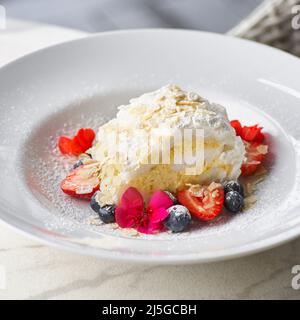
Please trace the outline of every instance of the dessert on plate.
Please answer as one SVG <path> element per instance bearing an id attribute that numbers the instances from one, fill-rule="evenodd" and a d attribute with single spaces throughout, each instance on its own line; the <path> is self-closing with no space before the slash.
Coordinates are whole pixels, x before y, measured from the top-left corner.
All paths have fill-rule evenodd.
<path id="1" fill-rule="evenodd" d="M 257 125 L 244 127 L 238 120 L 229 121 L 226 110 L 223 106 L 208 101 L 196 93 L 184 91 L 176 85 L 167 85 L 156 91 L 144 94 L 137 98 L 131 99 L 128 104 L 119 107 L 116 117 L 101 126 L 96 135 L 91 128 L 80 128 L 74 137 L 60 136 L 58 145 L 62 153 L 80 157 L 72 170 L 62 182 L 61 187 L 64 192 L 74 197 L 91 199 L 91 206 L 105 224 L 116 222 L 120 228 L 134 228 L 142 233 L 155 233 L 169 229 L 174 232 L 180 232 L 186 230 L 192 218 L 207 221 L 213 219 L 221 213 L 224 206 L 229 212 L 236 213 L 242 210 L 244 203 L 244 191 L 239 179 L 240 175 L 247 176 L 254 174 L 264 160 L 268 151 L 262 128 Z"/>

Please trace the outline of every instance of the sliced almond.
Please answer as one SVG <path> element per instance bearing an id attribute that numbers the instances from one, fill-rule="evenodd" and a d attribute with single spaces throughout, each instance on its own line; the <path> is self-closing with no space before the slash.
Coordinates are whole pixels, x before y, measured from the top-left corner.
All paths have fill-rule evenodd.
<path id="1" fill-rule="evenodd" d="M 268 146 L 266 145 L 260 145 L 257 147 L 257 151 L 262 154 L 267 154 L 268 152 Z"/>
<path id="2" fill-rule="evenodd" d="M 220 188 L 223 186 L 219 183 L 213 182 L 208 186 L 208 190 L 211 192 L 216 189 Z"/>

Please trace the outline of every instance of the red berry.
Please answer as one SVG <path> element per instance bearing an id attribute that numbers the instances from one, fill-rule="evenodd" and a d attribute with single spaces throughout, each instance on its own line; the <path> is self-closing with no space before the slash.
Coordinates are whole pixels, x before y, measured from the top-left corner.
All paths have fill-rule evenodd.
<path id="1" fill-rule="evenodd" d="M 241 137 L 244 143 L 246 151 L 245 158 L 241 168 L 242 174 L 244 176 L 248 176 L 254 173 L 265 158 L 268 151 L 267 145 L 264 145 L 263 142 L 265 138 L 264 134 L 262 132 L 262 127 L 258 127 L 258 125 L 250 126 L 242 126 L 238 120 L 234 120 L 230 122 L 232 127 L 235 129 L 237 135 Z"/>
<path id="2" fill-rule="evenodd" d="M 245 159 L 242 165 L 241 171 L 243 176 L 247 176 L 251 175 L 257 170 L 260 165 L 265 159 L 266 155 L 268 152 L 268 146 L 260 143 L 255 142 L 249 143 L 251 142 L 245 142 L 244 140 L 245 150 L 246 150 Z"/>
<path id="3" fill-rule="evenodd" d="M 250 142 L 255 142 L 262 143 L 264 139 L 264 136 L 262 132 L 261 133 L 262 127 L 258 127 L 258 125 L 253 125 L 255 126 L 249 126 L 251 127 L 245 126 L 242 129 L 242 131 L 241 136 L 243 140 Z"/>
<path id="4" fill-rule="evenodd" d="M 221 185 L 213 183 L 209 186 L 199 187 L 199 191 L 194 193 L 194 188 L 192 187 L 188 189 L 179 191 L 177 192 L 177 196 L 178 202 L 186 207 L 190 212 L 194 216 L 204 221 L 208 221 L 213 219 L 220 214 L 223 206 L 224 200 L 224 191 Z"/>
<path id="5" fill-rule="evenodd" d="M 96 171 L 98 168 L 96 164 L 94 165 L 82 165 L 71 171 L 61 183 L 61 188 L 63 192 L 69 195 L 74 197 L 81 198 L 90 199 L 95 192 L 99 190 L 99 186 L 100 182 L 96 174 Z"/>

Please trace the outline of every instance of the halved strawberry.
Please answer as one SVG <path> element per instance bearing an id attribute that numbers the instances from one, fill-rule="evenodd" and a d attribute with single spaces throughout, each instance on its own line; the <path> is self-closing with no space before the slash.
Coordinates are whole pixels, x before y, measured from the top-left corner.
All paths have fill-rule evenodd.
<path id="1" fill-rule="evenodd" d="M 246 152 L 244 161 L 242 165 L 241 171 L 243 176 L 248 176 L 252 174 L 256 171 L 258 167 L 265 159 L 268 152 L 268 146 L 264 144 L 256 142 L 251 143 L 249 142 L 244 141 L 245 148 Z"/>
<path id="2" fill-rule="evenodd" d="M 60 150 L 63 154 L 66 154 L 78 156 L 79 154 L 83 153 L 90 148 L 91 148 L 93 141 L 95 137 L 95 134 L 93 130 L 89 128 L 82 128 L 80 129 L 79 129 L 75 136 L 71 138 L 64 136 L 60 136 L 58 142 L 58 146 Z"/>
<path id="3" fill-rule="evenodd" d="M 262 127 L 258 127 L 257 123 L 256 125 L 248 127 L 249 126 L 245 126 L 242 128 L 242 132 L 241 135 L 242 139 L 248 142 L 253 142 L 262 143 L 264 140 L 264 134 L 260 131 L 262 131 Z"/>
<path id="4" fill-rule="evenodd" d="M 202 220 L 207 221 L 211 220 L 220 214 L 223 206 L 224 200 L 224 191 L 221 185 L 216 183 L 212 183 L 208 186 L 192 186 L 188 189 L 177 191 L 177 197 L 178 201 L 188 209 L 192 215 Z"/>
<path id="5" fill-rule="evenodd" d="M 97 163 L 82 165 L 71 171 L 61 183 L 61 188 L 63 192 L 69 195 L 74 197 L 81 198 L 90 199 L 95 192 L 99 190 L 99 186 L 100 182 L 96 174 L 99 167 Z"/>

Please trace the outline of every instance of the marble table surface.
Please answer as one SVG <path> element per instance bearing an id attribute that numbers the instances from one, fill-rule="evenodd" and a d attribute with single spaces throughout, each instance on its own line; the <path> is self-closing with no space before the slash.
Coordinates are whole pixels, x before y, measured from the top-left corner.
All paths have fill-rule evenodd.
<path id="1" fill-rule="evenodd" d="M 0 224 L 0 270 L 6 279 L 5 288 L 0 284 L 0 299 L 177 299 L 300 299 L 300 290 L 294 290 L 291 285 L 292 277 L 291 269 L 295 265 L 300 265 L 300 239 L 268 251 L 247 257 L 229 261 L 199 265 L 176 266 L 138 265 L 106 261 L 90 257 L 82 256 L 52 248 L 41 244 L 17 233 L 6 226 Z M 0 66 L 29 52 L 48 45 L 73 38 L 85 36 L 84 33 L 52 26 L 9 20 L 7 30 L 0 31 Z"/>

